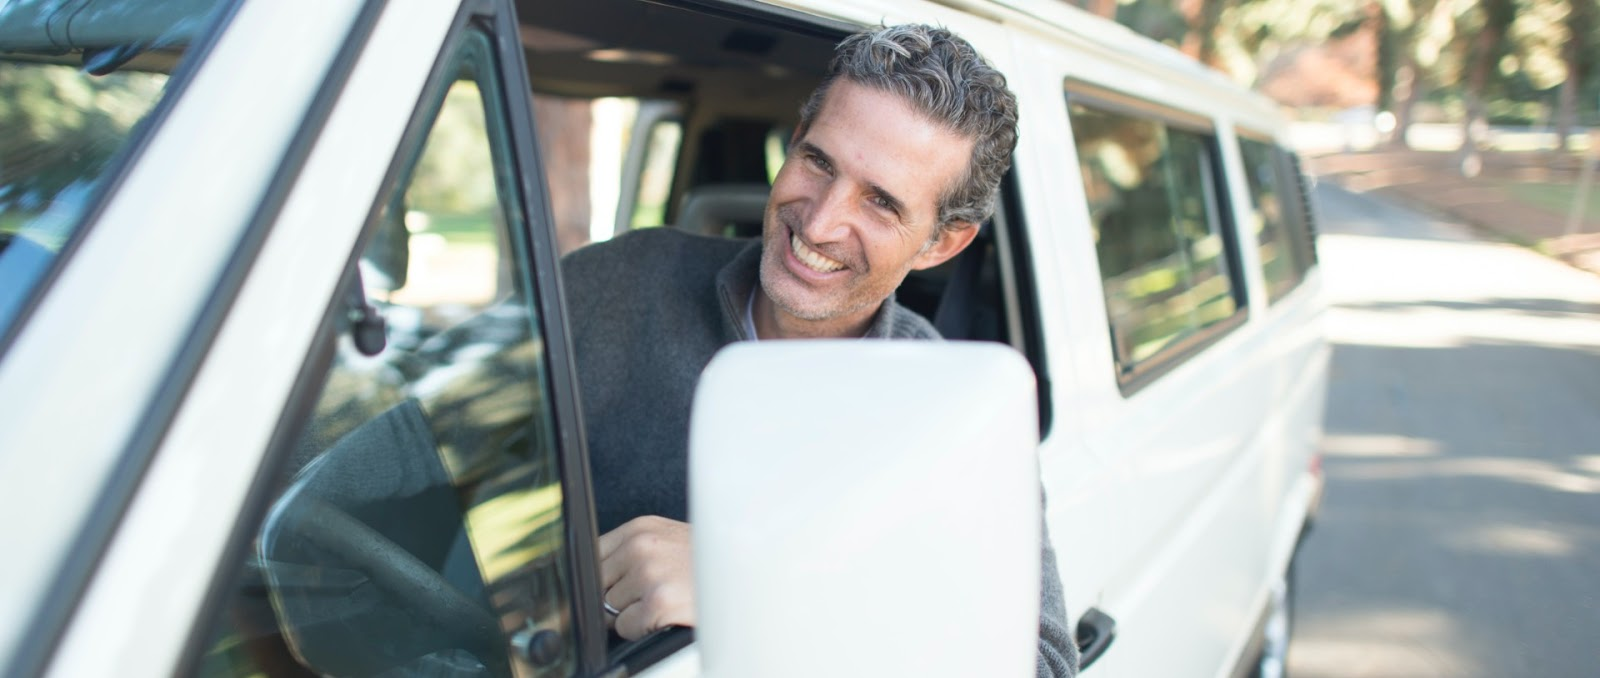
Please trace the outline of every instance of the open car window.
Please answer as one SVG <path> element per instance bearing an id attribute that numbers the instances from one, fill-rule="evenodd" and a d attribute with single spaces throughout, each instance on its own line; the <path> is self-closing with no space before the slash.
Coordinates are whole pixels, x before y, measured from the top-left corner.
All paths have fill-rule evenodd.
<path id="1" fill-rule="evenodd" d="M 422 108 L 431 123 L 420 149 L 402 149 L 397 185 L 380 205 L 364 252 L 336 306 L 333 357 L 309 421 L 299 436 L 264 520 L 243 562 L 199 668 L 200 675 L 562 676 L 571 674 L 577 660 L 563 502 L 541 324 L 533 300 L 531 251 L 519 204 L 504 92 L 495 77 L 493 44 L 485 34 L 467 29 L 448 58 L 449 86 Z"/>

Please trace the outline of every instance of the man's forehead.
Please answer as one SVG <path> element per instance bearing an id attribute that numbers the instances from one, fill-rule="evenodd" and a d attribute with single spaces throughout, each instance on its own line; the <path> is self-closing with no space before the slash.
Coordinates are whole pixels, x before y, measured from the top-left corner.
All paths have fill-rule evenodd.
<path id="1" fill-rule="evenodd" d="M 820 150 L 843 169 L 856 173 L 859 180 L 875 184 L 905 200 L 922 191 L 930 192 L 929 200 L 935 200 L 964 175 L 974 141 L 930 120 L 901 95 L 857 83 L 842 81 L 830 88 L 815 118 L 798 141 Z"/>

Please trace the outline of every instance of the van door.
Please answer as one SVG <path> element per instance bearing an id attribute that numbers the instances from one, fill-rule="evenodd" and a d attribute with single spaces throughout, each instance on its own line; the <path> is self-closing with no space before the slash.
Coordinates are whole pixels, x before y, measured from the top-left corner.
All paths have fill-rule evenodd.
<path id="1" fill-rule="evenodd" d="M 1116 620 L 1119 640 L 1093 672 L 1129 676 L 1211 675 L 1229 661 L 1265 575 L 1265 550 L 1272 517 L 1259 494 L 1261 433 L 1273 384 L 1269 354 L 1249 325 L 1250 303 L 1220 144 L 1227 137 L 1203 91 L 1188 91 L 1182 81 L 1128 54 L 1077 46 L 1079 42 L 1018 36 L 1019 61 L 1030 64 L 1026 96 L 1036 106 L 1023 134 L 1038 141 L 1020 148 L 1024 195 L 1032 226 L 1047 224 L 1053 248 L 1047 260 L 1063 277 L 1059 345 L 1070 353 L 1077 379 L 1071 383 L 1057 382 L 1057 406 L 1080 414 L 1076 439 L 1104 468 L 1097 483 L 1061 505 L 1068 473 L 1089 462 L 1071 460 L 1063 447 L 1044 451 L 1051 525 L 1074 524 L 1073 546 L 1062 547 L 1086 562 L 1061 564 L 1066 586 Z"/>
<path id="2" fill-rule="evenodd" d="M 519 35 L 510 2 L 371 2 L 362 32 L 344 49 L 343 74 L 321 92 L 320 108 L 275 183 L 280 200 L 259 218 L 259 239 L 242 241 L 237 287 L 217 294 L 216 318 L 187 349 L 196 373 L 176 386 L 171 420 L 146 422 L 160 444 L 51 662 L 51 675 L 376 675 L 595 675 L 605 669 L 605 632 L 598 603 L 593 536 L 556 273 L 556 249 L 540 174 Z"/>

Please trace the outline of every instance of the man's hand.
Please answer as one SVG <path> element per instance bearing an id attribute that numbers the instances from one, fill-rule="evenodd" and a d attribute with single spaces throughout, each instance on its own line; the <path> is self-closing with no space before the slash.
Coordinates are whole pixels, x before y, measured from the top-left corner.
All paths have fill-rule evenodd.
<path id="1" fill-rule="evenodd" d="M 691 626 L 695 624 L 694 587 L 689 524 L 656 516 L 644 516 L 630 521 L 599 537 L 602 585 L 605 601 L 621 613 L 608 619 L 617 633 L 627 640 L 634 640 L 671 625 Z"/>

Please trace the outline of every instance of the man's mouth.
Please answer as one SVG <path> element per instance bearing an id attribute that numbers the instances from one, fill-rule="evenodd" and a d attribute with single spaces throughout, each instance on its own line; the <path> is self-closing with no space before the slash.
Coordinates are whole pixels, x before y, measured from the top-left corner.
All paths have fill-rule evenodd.
<path id="1" fill-rule="evenodd" d="M 829 273 L 845 268 L 844 264 L 824 256 L 804 244 L 797 234 L 791 233 L 791 249 L 796 259 L 808 268 L 819 273 Z"/>

